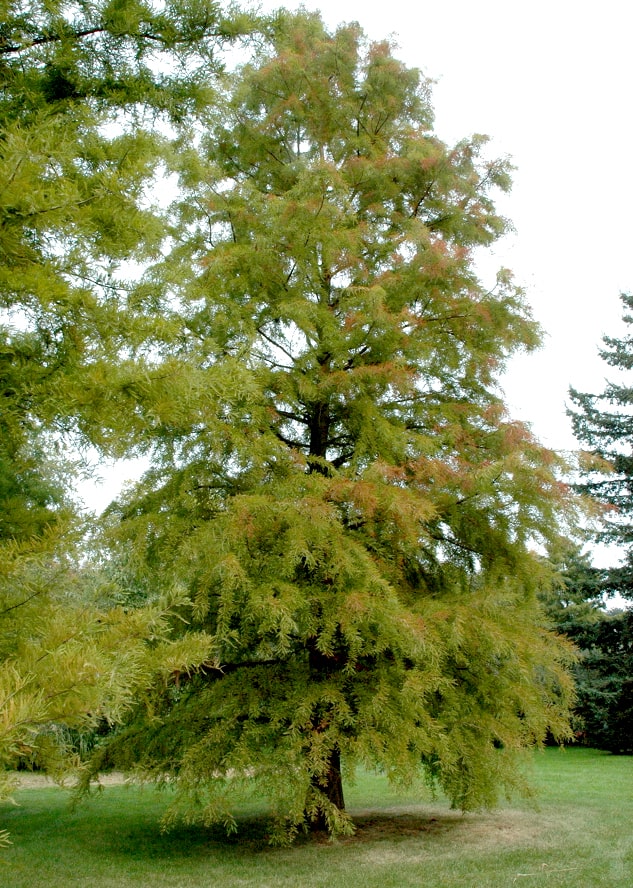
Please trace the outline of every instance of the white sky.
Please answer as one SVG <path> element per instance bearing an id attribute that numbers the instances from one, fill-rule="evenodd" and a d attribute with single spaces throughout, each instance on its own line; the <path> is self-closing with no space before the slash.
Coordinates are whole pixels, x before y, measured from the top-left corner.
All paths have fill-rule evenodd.
<path id="1" fill-rule="evenodd" d="M 375 40 L 391 35 L 399 45 L 398 57 L 437 81 L 433 91 L 437 136 L 450 143 L 477 132 L 491 136 L 491 154 L 510 155 L 517 168 L 512 193 L 497 204 L 517 230 L 496 247 L 493 265 L 511 267 L 547 337 L 539 353 L 514 359 L 503 384 L 512 416 L 529 422 L 540 441 L 559 450 L 577 448 L 564 409 L 570 384 L 582 391 L 601 391 L 610 368 L 596 355 L 602 335 L 622 334 L 620 291 L 633 289 L 630 216 L 633 205 L 631 90 L 633 83 L 633 52 L 630 45 L 633 16 L 624 0 L 604 0 L 598 5 L 569 0 L 439 0 L 425 3 L 402 0 L 305 0 L 304 7 L 320 10 L 328 25 L 357 20 Z M 264 9 L 274 9 L 280 4 L 266 0 Z M 301 4 L 288 0 L 288 9 Z"/>

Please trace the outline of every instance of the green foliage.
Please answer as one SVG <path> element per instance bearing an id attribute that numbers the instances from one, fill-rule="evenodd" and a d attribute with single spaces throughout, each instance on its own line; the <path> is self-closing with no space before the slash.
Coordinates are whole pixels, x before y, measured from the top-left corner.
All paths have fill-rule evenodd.
<path id="1" fill-rule="evenodd" d="M 131 612 L 116 607 L 104 614 L 89 606 L 91 582 L 84 576 L 74 574 L 69 566 L 57 563 L 54 568 L 40 557 L 36 559 L 31 548 L 27 557 L 20 550 L 12 552 L 6 545 L 2 553 L 5 559 L 0 577 L 0 616 L 3 630 L 0 670 L 0 760 L 4 768 L 24 757 L 52 772 L 68 767 L 66 736 L 56 728 L 61 724 L 85 731 L 103 721 L 113 723 L 120 720 L 132 704 L 136 692 L 152 680 L 155 673 L 180 667 L 196 660 L 195 641 L 191 638 L 181 644 L 170 642 L 169 619 L 175 602 L 166 602 Z M 200 661 L 204 655 L 198 648 L 197 657 Z"/>
<path id="2" fill-rule="evenodd" d="M 574 707 L 573 723 L 576 740 L 584 745 L 617 753 L 632 753 L 633 711 L 631 704 L 631 692 L 633 688 L 633 613 L 629 611 L 605 612 L 604 595 L 606 571 L 592 566 L 588 555 L 584 555 L 574 548 L 570 548 L 561 564 L 557 565 L 560 573 L 560 583 L 544 595 L 545 610 L 556 629 L 567 636 L 579 649 L 579 657 L 574 667 L 577 697 Z"/>
<path id="3" fill-rule="evenodd" d="M 232 21 L 206 0 L 168 4 L 158 13 L 150 3 L 5 2 L 0 27 L 0 130 L 0 294 L 2 359 L 21 367 L 28 377 L 21 384 L 32 417 L 74 429 L 78 419 L 89 438 L 99 439 L 97 423 L 85 416 L 86 386 L 98 391 L 101 408 L 111 395 L 103 394 L 109 368 L 138 342 L 143 315 L 130 304 L 129 262 L 140 263 L 158 255 L 169 230 L 168 218 L 148 196 L 155 177 L 167 162 L 165 126 L 207 106 L 218 67 L 222 45 L 246 27 L 244 16 Z M 10 411 L 14 388 L 8 382 L 2 390 Z M 15 410 L 25 411 L 24 399 Z"/>
<path id="4" fill-rule="evenodd" d="M 633 341 L 629 335 L 621 338 L 605 337 L 601 357 L 620 374 L 618 382 L 608 381 L 602 394 L 596 395 L 570 390 L 575 410 L 570 412 L 575 434 L 591 451 L 585 463 L 582 489 L 605 507 L 602 525 L 597 537 L 602 541 L 618 544 L 622 553 L 622 564 L 603 571 L 600 580 L 601 590 L 608 595 L 617 593 L 625 598 L 633 598 L 633 499 L 631 495 L 633 428 L 630 407 L 633 395 L 625 377 L 633 365 Z M 584 653 L 578 668 L 579 699 L 577 708 L 583 719 L 584 740 L 589 744 L 615 752 L 632 752 L 633 717 L 630 703 L 633 678 L 633 661 L 631 657 L 631 611 L 605 615 L 598 621 L 575 621 L 567 631 Z M 630 311 L 633 306 L 633 295 L 621 294 L 624 310 L 623 320 L 628 326 L 633 320 Z"/>
<path id="5" fill-rule="evenodd" d="M 604 613 L 604 571 L 593 566 L 591 556 L 574 543 L 567 542 L 552 560 L 554 569 L 558 580 L 542 592 L 541 597 L 546 615 L 559 631 L 567 632 L 568 628 L 581 624 L 591 625 L 601 619 Z"/>
<path id="6" fill-rule="evenodd" d="M 633 597 L 633 552 L 631 545 L 633 538 L 633 498 L 631 494 L 631 478 L 633 474 L 633 421 L 630 409 L 633 398 L 633 392 L 624 375 L 633 367 L 633 341 L 629 335 L 619 339 L 604 337 L 604 349 L 599 353 L 607 364 L 619 371 L 620 381 L 608 382 L 603 392 L 597 395 L 570 390 L 574 410 L 570 411 L 575 436 L 591 450 L 586 461 L 581 489 L 605 506 L 603 525 L 598 537 L 601 541 L 619 544 L 624 560 L 622 566 L 610 568 L 605 577 L 605 591 L 612 594 L 616 593 L 626 598 Z M 624 310 L 623 320 L 627 325 L 633 323 L 633 317 L 628 313 L 633 307 L 633 295 L 621 294 Z"/>
<path id="7" fill-rule="evenodd" d="M 78 101 L 98 109 L 117 107 L 136 111 L 144 117 L 165 113 L 173 120 L 180 120 L 207 105 L 213 74 L 222 67 L 221 51 L 224 44 L 255 30 L 256 20 L 237 10 L 222 11 L 217 3 L 206 0 L 176 0 L 158 5 L 140 0 L 108 0 L 68 2 L 64 0 L 3 0 L 0 19 L 0 75 L 8 86 L 1 103 L 11 112 L 25 117 L 44 107 L 57 112 L 74 108 Z"/>
<path id="8" fill-rule="evenodd" d="M 219 68 L 222 47 L 253 27 L 244 15 L 225 14 L 206 0 L 176 0 L 159 8 L 144 2 L 5 0 L 0 5 L 0 544 L 0 762 L 4 767 L 23 754 L 39 756 L 53 766 L 59 749 L 45 749 L 58 723 L 88 727 L 101 719 L 117 721 L 130 704 L 134 690 L 148 682 L 148 675 L 201 659 L 193 635 L 183 646 L 168 643 L 167 615 L 175 605 L 156 596 L 147 608 L 128 614 L 120 607 L 101 615 L 94 605 L 105 593 L 85 563 L 86 553 L 78 543 L 83 531 L 70 498 L 75 472 L 63 453 L 68 443 L 106 447 L 116 440 L 117 384 L 123 376 L 128 384 L 146 369 L 133 361 L 138 342 L 146 339 L 143 311 L 133 305 L 130 265 L 157 258 L 170 229 L 166 212 L 149 200 L 149 190 L 168 159 L 167 125 L 175 132 L 181 121 L 207 106 Z"/>
<path id="9" fill-rule="evenodd" d="M 388 43 L 370 44 L 355 25 L 328 34 L 317 15 L 277 16 L 270 47 L 230 78 L 198 149 L 182 145 L 180 231 L 172 251 L 138 289 L 161 293 L 172 312 L 145 384 L 137 387 L 127 433 L 134 446 L 152 450 L 154 466 L 137 488 L 109 510 L 109 535 L 134 588 L 182 587 L 193 603 L 181 630 L 207 639 L 207 658 L 189 677 L 177 672 L 154 688 L 132 722 L 94 763 L 137 764 L 146 775 L 177 783 L 172 815 L 229 824 L 235 798 L 263 789 L 277 816 L 277 840 L 291 838 L 309 822 L 346 833 L 340 770 L 351 777 L 357 764 L 383 771 L 396 783 L 407 785 L 422 771 L 465 810 L 488 805 L 518 784 L 517 755 L 550 732 L 565 737 L 571 687 L 564 665 L 571 655 L 564 643 L 545 629 L 536 593 L 550 577 L 534 546 L 558 546 L 575 502 L 558 479 L 559 461 L 506 415 L 496 381 L 508 355 L 538 344 L 539 334 L 520 293 L 505 271 L 490 292 L 473 271 L 473 250 L 492 243 L 506 228 L 493 206 L 492 192 L 509 187 L 507 162 L 487 160 L 481 136 L 448 148 L 433 133 L 427 83 L 393 57 Z"/>
<path id="10" fill-rule="evenodd" d="M 580 647 L 582 654 L 577 670 L 578 698 L 575 710 L 581 719 L 582 729 L 580 738 L 584 744 L 617 753 L 633 754 L 633 611 L 605 614 L 602 619 L 592 624 L 579 624 L 568 631 L 569 637 Z"/>

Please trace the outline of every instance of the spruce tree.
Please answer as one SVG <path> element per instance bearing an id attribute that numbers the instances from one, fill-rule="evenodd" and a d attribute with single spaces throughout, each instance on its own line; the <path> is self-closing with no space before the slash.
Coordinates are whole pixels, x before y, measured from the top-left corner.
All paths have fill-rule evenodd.
<path id="1" fill-rule="evenodd" d="M 622 563 L 604 571 L 603 591 L 609 594 L 618 594 L 625 598 L 633 598 L 633 418 L 631 414 L 633 391 L 625 376 L 633 367 L 633 337 L 626 335 L 618 339 L 607 336 L 603 337 L 604 348 L 599 352 L 604 361 L 618 373 L 618 381 L 608 381 L 602 394 L 581 393 L 572 387 L 570 394 L 573 407 L 569 412 L 577 439 L 587 447 L 591 457 L 586 462 L 580 489 L 606 507 L 597 537 L 599 541 L 619 545 L 622 555 Z M 633 323 L 633 316 L 629 313 L 633 307 L 633 294 L 621 294 L 624 310 L 623 319 L 626 325 Z"/>
<path id="2" fill-rule="evenodd" d="M 341 777 L 363 764 L 406 784 L 423 772 L 465 810 L 493 803 L 499 790 L 518 785 L 517 755 L 552 733 L 565 736 L 570 692 L 564 643 L 544 629 L 536 594 L 548 575 L 536 546 L 556 547 L 573 502 L 557 476 L 557 459 L 506 413 L 497 382 L 509 355 L 538 345 L 539 333 L 520 292 L 504 272 L 490 290 L 479 281 L 473 255 L 503 235 L 506 225 L 493 206 L 494 191 L 510 187 L 508 162 L 485 160 L 485 140 L 478 135 L 449 148 L 433 132 L 428 83 L 395 59 L 388 43 L 369 43 L 355 24 L 329 34 L 317 15 L 278 16 L 270 45 L 230 78 L 209 129 L 197 147 L 182 145 L 180 231 L 171 253 L 142 286 L 163 295 L 170 336 L 154 343 L 153 361 L 130 423 L 137 445 L 153 453 L 153 466 L 139 485 L 109 509 L 109 531 L 114 550 L 137 585 L 184 589 L 194 605 L 183 613 L 182 633 L 208 639 L 205 663 L 165 678 L 93 768 L 107 761 L 132 766 L 178 787 L 172 815 L 231 823 L 232 805 L 239 796 L 262 791 L 270 798 L 280 836 L 288 838 L 305 825 L 348 831 Z"/>

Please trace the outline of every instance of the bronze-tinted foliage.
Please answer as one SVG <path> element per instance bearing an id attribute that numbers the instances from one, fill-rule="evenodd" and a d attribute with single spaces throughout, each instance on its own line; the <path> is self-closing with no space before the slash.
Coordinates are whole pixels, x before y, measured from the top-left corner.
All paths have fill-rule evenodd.
<path id="1" fill-rule="evenodd" d="M 496 383 L 507 356 L 539 340 L 521 293 L 503 272 L 491 291 L 475 275 L 472 250 L 491 243 L 505 230 L 490 194 L 509 185 L 507 163 L 487 160 L 481 136 L 448 148 L 433 133 L 427 83 L 395 59 L 388 43 L 370 44 L 355 25 L 328 34 L 317 15 L 277 17 L 270 45 L 226 83 L 225 93 L 199 151 L 182 144 L 182 233 L 171 254 L 151 275 L 171 292 L 182 326 L 169 345 L 170 356 L 143 393 L 138 409 L 146 424 L 138 440 L 155 451 L 155 465 L 138 488 L 110 511 L 111 538 L 135 580 L 184 587 L 194 603 L 183 634 L 194 628 L 208 635 L 208 658 L 194 677 L 172 676 L 113 747 L 157 777 L 176 776 L 178 795 L 173 814 L 230 822 L 231 801 L 257 786 L 268 794 L 286 838 L 307 823 L 325 824 L 332 832 L 351 829 L 340 804 L 339 757 L 345 774 L 362 762 L 406 783 L 424 772 L 465 809 L 492 803 L 499 789 L 517 785 L 516 753 L 541 742 L 547 731 L 565 735 L 570 685 L 563 666 L 568 650 L 543 628 L 535 593 L 548 577 L 532 548 L 556 544 L 573 502 L 557 479 L 558 461 L 506 414 Z"/>

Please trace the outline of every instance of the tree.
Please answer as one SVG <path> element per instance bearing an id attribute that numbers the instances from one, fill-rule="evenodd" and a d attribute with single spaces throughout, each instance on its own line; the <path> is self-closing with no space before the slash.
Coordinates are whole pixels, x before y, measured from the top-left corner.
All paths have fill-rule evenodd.
<path id="1" fill-rule="evenodd" d="M 598 541 L 617 544 L 622 552 L 622 563 L 602 571 L 601 590 L 607 595 L 618 594 L 627 600 L 633 598 L 633 495 L 633 423 L 630 410 L 633 397 L 625 375 L 633 366 L 633 339 L 626 334 L 621 339 L 605 336 L 600 356 L 619 374 L 619 382 L 608 381 L 603 392 L 597 395 L 570 390 L 573 409 L 569 411 L 576 437 L 590 449 L 579 488 L 597 500 L 605 509 L 597 536 Z M 585 742 L 615 752 L 631 753 L 631 731 L 633 715 L 630 704 L 633 672 L 630 611 L 602 615 L 600 621 L 578 622 L 568 633 L 583 653 L 577 669 L 579 693 L 578 710 L 582 717 Z M 624 311 L 623 320 L 627 325 L 632 323 L 633 295 L 621 294 Z"/>
<path id="2" fill-rule="evenodd" d="M 616 753 L 629 755 L 633 753 L 633 614 L 630 610 L 603 613 L 594 622 L 578 621 L 566 630 L 569 638 L 577 645 L 581 652 L 580 660 L 574 669 L 577 687 L 577 699 L 575 713 L 579 720 L 578 738 L 586 745 Z"/>
<path id="3" fill-rule="evenodd" d="M 86 556 L 79 544 L 83 531 L 70 495 L 74 475 L 64 453 L 68 442 L 116 450 L 116 432 L 108 439 L 102 434 L 100 415 L 116 415 L 111 381 L 129 383 L 145 370 L 134 354 L 144 328 L 145 307 L 132 302 L 124 265 L 155 259 L 169 230 L 165 213 L 148 201 L 148 185 L 168 163 L 167 124 L 175 131 L 184 121 L 208 106 L 224 45 L 248 28 L 246 16 L 226 15 L 206 0 L 166 3 L 160 11 L 154 4 L 108 0 L 74 2 L 0 2 L 0 306 L 0 632 L 0 762 L 10 765 L 18 754 L 40 746 L 40 729 L 53 721 L 90 724 L 98 717 L 118 718 L 150 666 L 160 669 L 160 661 L 149 657 L 145 640 L 166 638 L 165 605 L 155 603 L 130 615 L 115 607 L 107 616 L 98 613 L 89 593 L 95 584 L 89 569 L 76 567 Z"/>
<path id="4" fill-rule="evenodd" d="M 633 399 L 632 389 L 624 379 L 620 382 L 608 382 L 603 392 L 598 395 L 583 393 L 571 388 L 570 395 L 574 409 L 569 410 L 576 438 L 590 448 L 592 458 L 587 464 L 581 489 L 607 507 L 598 539 L 603 542 L 616 543 L 622 548 L 624 563 L 607 571 L 605 582 L 605 593 L 618 593 L 625 598 L 633 598 L 633 497 L 631 493 L 633 480 L 633 421 L 630 410 Z M 609 366 L 623 372 L 630 371 L 633 366 L 633 338 L 627 335 L 620 339 L 604 336 L 605 347 L 599 353 Z M 626 324 L 633 323 L 633 317 L 627 313 L 633 306 L 633 295 L 621 294 L 625 312 L 623 319 Z"/>
<path id="5" fill-rule="evenodd" d="M 631 703 L 631 691 L 633 687 L 633 614 L 629 611 L 605 611 L 604 586 L 605 570 L 593 567 L 588 555 L 582 553 L 575 547 L 570 547 L 558 567 L 561 580 L 543 596 L 547 615 L 558 631 L 565 634 L 577 647 L 580 655 L 573 668 L 577 694 L 572 719 L 576 741 L 585 745 L 618 753 L 630 754 L 633 748 L 633 707 Z"/>
<path id="6" fill-rule="evenodd" d="M 491 192 L 509 187 L 508 163 L 485 160 L 485 140 L 478 135 L 449 149 L 433 133 L 427 83 L 393 57 L 388 43 L 368 43 L 356 25 L 328 33 L 316 15 L 279 16 L 269 48 L 227 81 L 224 99 L 198 149 L 182 147 L 181 232 L 165 262 L 154 269 L 144 286 L 168 294 L 172 339 L 154 345 L 155 366 L 138 396 L 136 445 L 153 450 L 153 466 L 140 484 L 109 511 L 111 541 L 136 583 L 184 588 L 193 602 L 181 630 L 205 634 L 207 660 L 189 676 L 177 672 L 159 686 L 92 766 L 138 764 L 148 775 L 177 785 L 173 814 L 231 823 L 231 803 L 257 786 L 272 800 L 280 836 L 290 837 L 306 823 L 346 831 L 342 777 L 360 763 L 383 770 L 398 783 L 425 772 L 464 810 L 493 803 L 498 790 L 518 785 L 518 751 L 540 743 L 547 731 L 565 736 L 570 688 L 565 644 L 545 629 L 536 596 L 548 572 L 533 548 L 557 545 L 574 500 L 557 478 L 557 459 L 507 416 L 495 382 L 509 354 L 538 344 L 538 331 L 518 290 L 504 271 L 491 291 L 478 282 L 472 255 L 502 235 L 506 222 L 495 213 Z"/>
<path id="7" fill-rule="evenodd" d="M 541 592 L 541 597 L 546 615 L 554 629 L 574 642 L 579 652 L 578 660 L 573 665 L 576 694 L 573 710 L 572 723 L 575 741 L 603 749 L 604 729 L 609 721 L 609 711 L 610 695 L 603 692 L 604 678 L 601 673 L 606 663 L 606 658 L 595 643 L 602 632 L 601 623 L 611 618 L 606 613 L 603 593 L 604 571 L 593 566 L 589 555 L 582 552 L 579 546 L 572 544 L 561 550 L 554 566 L 560 580 Z M 620 664 L 613 664 L 616 673 Z"/>
<path id="8" fill-rule="evenodd" d="M 590 554 L 584 552 L 577 543 L 571 541 L 566 545 L 562 546 L 557 553 L 553 568 L 558 580 L 543 591 L 541 598 L 547 618 L 563 633 L 580 624 L 586 625 L 594 623 L 601 618 L 604 611 L 604 571 L 594 566 Z"/>

